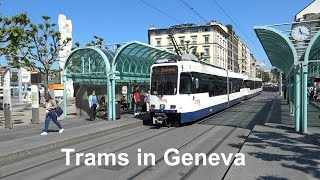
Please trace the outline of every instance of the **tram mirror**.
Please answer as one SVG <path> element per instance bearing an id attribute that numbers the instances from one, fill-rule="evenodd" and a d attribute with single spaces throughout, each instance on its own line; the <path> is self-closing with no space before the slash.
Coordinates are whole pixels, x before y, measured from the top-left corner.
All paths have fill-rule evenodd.
<path id="1" fill-rule="evenodd" d="M 197 78 L 195 78 L 195 86 L 197 90 L 199 87 L 199 79 Z"/>

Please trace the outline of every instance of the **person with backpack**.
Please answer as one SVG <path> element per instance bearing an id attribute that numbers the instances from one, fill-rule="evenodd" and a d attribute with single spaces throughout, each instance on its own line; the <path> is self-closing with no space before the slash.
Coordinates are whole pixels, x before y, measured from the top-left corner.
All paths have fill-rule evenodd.
<path id="1" fill-rule="evenodd" d="M 64 130 L 61 125 L 57 119 L 58 116 L 57 115 L 55 111 L 56 107 L 57 109 L 57 105 L 56 103 L 53 99 L 50 94 L 47 94 L 45 97 L 45 102 L 46 114 L 45 123 L 45 127 L 41 135 L 47 135 L 48 131 L 49 124 L 50 120 L 54 120 L 52 121 L 57 125 L 59 129 L 59 133 L 62 133 Z"/>

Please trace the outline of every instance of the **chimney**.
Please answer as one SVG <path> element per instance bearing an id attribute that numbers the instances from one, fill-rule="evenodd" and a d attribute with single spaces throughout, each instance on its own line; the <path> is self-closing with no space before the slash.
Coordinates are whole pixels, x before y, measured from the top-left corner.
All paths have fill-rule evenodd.
<path id="1" fill-rule="evenodd" d="M 154 24 L 153 26 L 152 24 L 150 27 L 150 30 L 154 30 L 155 28 Z"/>

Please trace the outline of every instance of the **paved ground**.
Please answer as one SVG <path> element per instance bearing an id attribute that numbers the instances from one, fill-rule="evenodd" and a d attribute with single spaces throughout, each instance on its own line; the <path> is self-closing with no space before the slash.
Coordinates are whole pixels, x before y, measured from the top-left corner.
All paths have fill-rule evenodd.
<path id="1" fill-rule="evenodd" d="M 32 116 L 32 109 L 31 104 L 27 103 L 19 103 L 17 99 L 13 100 L 13 104 L 11 114 L 12 112 L 12 120 L 14 128 L 21 125 L 29 125 L 31 124 Z M 75 118 L 76 116 L 76 112 L 75 103 L 74 99 L 68 99 L 67 107 L 68 115 L 67 113 L 67 118 Z M 45 116 L 45 108 L 43 108 L 40 104 L 39 113 L 39 118 L 40 122 L 44 122 Z M 5 124 L 5 122 L 3 110 L 0 110 L 0 129 L 4 128 Z"/>
<path id="2" fill-rule="evenodd" d="M 218 179 L 257 179 L 261 180 L 274 179 L 284 180 L 289 179 L 319 179 L 319 164 L 320 160 L 318 148 L 319 144 L 318 134 L 300 135 L 292 131 L 292 117 L 288 116 L 287 108 L 283 101 L 277 98 L 275 93 L 265 92 L 260 95 L 197 123 L 192 124 L 177 128 L 164 128 L 156 129 L 151 126 L 142 126 L 106 135 L 77 144 L 64 146 L 67 148 L 74 148 L 76 152 L 91 153 L 116 153 L 127 153 L 130 163 L 126 166 L 121 166 L 117 163 L 113 165 L 99 165 L 88 167 L 83 165 L 85 157 L 81 159 L 81 165 L 76 166 L 75 154 L 71 154 L 71 166 L 66 166 L 65 154 L 61 153 L 60 149 L 0 167 L 0 179 L 118 179 Z M 246 166 L 238 167 L 232 164 L 225 165 L 221 159 L 220 164 L 216 166 L 196 166 L 192 164 L 188 166 L 179 165 L 170 167 L 164 161 L 163 156 L 165 151 L 170 148 L 177 148 L 181 154 L 186 153 L 203 153 L 207 155 L 214 153 L 234 153 L 243 152 L 246 157 Z M 137 166 L 137 153 L 139 148 L 142 152 L 155 153 L 155 165 Z M 320 132 L 317 126 L 318 121 L 314 121 L 312 132 Z M 317 115 L 317 109 L 310 109 Z M 169 159 L 173 158 L 175 154 L 170 154 Z M 232 157 L 231 162 L 235 159 Z"/>

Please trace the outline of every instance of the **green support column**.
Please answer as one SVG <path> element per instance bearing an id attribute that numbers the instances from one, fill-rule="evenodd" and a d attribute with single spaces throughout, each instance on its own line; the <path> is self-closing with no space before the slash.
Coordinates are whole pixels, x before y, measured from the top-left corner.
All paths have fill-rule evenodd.
<path id="1" fill-rule="evenodd" d="M 293 115 L 294 113 L 293 108 L 293 104 L 294 92 L 292 79 L 290 78 L 289 94 L 289 95 L 288 99 L 289 97 L 289 109 L 290 115 Z"/>
<path id="2" fill-rule="evenodd" d="M 63 77 L 64 90 L 63 94 L 64 92 L 63 97 L 63 105 L 64 115 L 64 119 L 66 119 L 67 115 L 67 99 L 66 84 L 66 78 L 64 75 Z"/>
<path id="3" fill-rule="evenodd" d="M 108 93 L 108 120 L 112 120 L 112 114 L 113 110 L 112 107 L 113 109 L 112 104 L 112 92 L 111 81 L 113 80 L 109 79 L 107 83 L 108 89 L 107 87 Z"/>
<path id="4" fill-rule="evenodd" d="M 116 107 L 115 100 L 116 102 L 115 95 L 116 94 L 115 87 L 115 76 L 113 73 L 112 78 L 112 85 L 111 83 L 112 89 L 112 108 L 113 106 L 112 111 L 112 120 L 115 121 L 116 119 L 116 110 L 115 105 Z"/>
<path id="5" fill-rule="evenodd" d="M 131 82 L 129 82 L 127 88 L 128 88 L 127 91 L 127 100 L 129 104 L 129 105 L 128 109 L 131 110 L 132 108 L 132 99 L 131 101 L 132 97 L 132 86 Z"/>
<path id="6" fill-rule="evenodd" d="M 286 96 L 287 104 L 289 105 L 289 109 L 288 109 L 290 113 L 290 107 L 291 109 L 290 105 L 290 101 L 291 99 L 290 94 L 291 82 L 291 78 L 288 78 L 287 81 L 287 98 Z"/>
<path id="7" fill-rule="evenodd" d="M 307 114 L 307 107 L 308 103 L 307 94 L 307 82 L 308 68 L 308 64 L 306 64 L 304 63 L 302 67 L 302 73 L 303 77 L 302 84 L 302 116 L 302 131 L 303 133 L 307 133 L 307 119 L 308 121 Z"/>
<path id="8" fill-rule="evenodd" d="M 301 87 L 300 76 L 300 65 L 297 65 L 295 68 L 294 83 L 295 95 L 294 99 L 295 111 L 295 131 L 298 132 L 300 131 L 300 116 L 301 108 L 300 104 L 301 96 L 300 91 Z"/>

